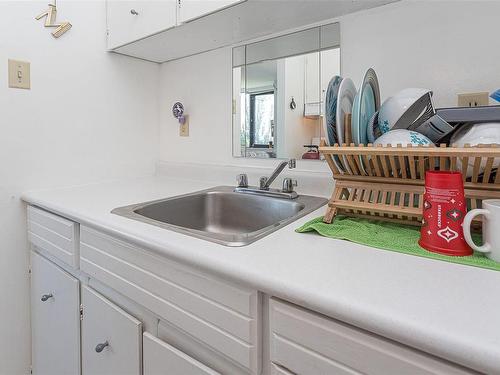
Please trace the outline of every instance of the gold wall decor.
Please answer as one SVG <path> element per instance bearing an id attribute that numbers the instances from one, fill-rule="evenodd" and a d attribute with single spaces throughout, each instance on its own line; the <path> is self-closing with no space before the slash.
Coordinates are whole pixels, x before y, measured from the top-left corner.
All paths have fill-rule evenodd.
<path id="1" fill-rule="evenodd" d="M 51 33 L 54 38 L 58 38 L 68 31 L 72 26 L 70 22 L 66 21 L 60 22 L 56 22 L 57 14 L 57 8 L 55 0 L 53 4 L 48 4 L 48 9 L 36 17 L 34 19 L 39 20 L 45 17 L 45 21 L 44 26 L 54 28 L 56 29 Z"/>

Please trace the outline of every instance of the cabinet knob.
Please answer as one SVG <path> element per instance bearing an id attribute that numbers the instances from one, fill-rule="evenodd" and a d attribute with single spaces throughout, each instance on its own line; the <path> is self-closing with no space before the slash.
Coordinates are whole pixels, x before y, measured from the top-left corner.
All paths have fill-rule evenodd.
<path id="1" fill-rule="evenodd" d="M 132 15 L 139 15 L 139 14 L 135 9 L 131 9 L 130 12 Z"/>
<path id="2" fill-rule="evenodd" d="M 42 294 L 41 301 L 44 302 L 53 297 L 53 294 L 44 294 L 43 296 Z"/>
<path id="3" fill-rule="evenodd" d="M 101 353 L 104 349 L 105 347 L 109 346 L 109 342 L 107 340 L 103 343 L 98 344 L 95 348 L 95 350 L 97 353 Z"/>

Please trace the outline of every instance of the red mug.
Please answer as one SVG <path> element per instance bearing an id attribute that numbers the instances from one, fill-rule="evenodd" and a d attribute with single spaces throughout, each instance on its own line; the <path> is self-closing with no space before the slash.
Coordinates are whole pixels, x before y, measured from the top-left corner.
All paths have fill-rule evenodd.
<path id="1" fill-rule="evenodd" d="M 466 203 L 464 191 L 462 175 L 460 172 L 438 171 L 427 171 L 425 175 L 425 187 L 423 207 L 423 217 L 419 245 L 429 251 L 454 256 L 467 256 L 472 254 L 473 252 L 464 239 L 462 223 L 466 213 Z"/>

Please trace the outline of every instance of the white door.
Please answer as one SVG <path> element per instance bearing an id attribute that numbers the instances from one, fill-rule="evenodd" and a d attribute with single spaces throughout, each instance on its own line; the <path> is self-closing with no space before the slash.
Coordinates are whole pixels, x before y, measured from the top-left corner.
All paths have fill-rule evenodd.
<path id="1" fill-rule="evenodd" d="M 218 10 L 233 4 L 240 2 L 242 0 L 179 0 L 179 9 L 178 24 L 183 23 L 202 16 Z"/>
<path id="2" fill-rule="evenodd" d="M 142 368 L 141 358 L 142 352 L 142 323 L 88 287 L 82 285 L 82 301 L 83 309 L 82 332 L 82 375 L 140 375 Z"/>
<path id="3" fill-rule="evenodd" d="M 80 375 L 80 340 L 79 281 L 51 262 L 32 251 L 31 305 L 32 343 L 32 357 L 33 375 Z"/>
<path id="4" fill-rule="evenodd" d="M 108 48 L 111 49 L 151 35 L 175 26 L 176 24 L 177 0 L 107 0 L 107 17 L 108 39 Z"/>

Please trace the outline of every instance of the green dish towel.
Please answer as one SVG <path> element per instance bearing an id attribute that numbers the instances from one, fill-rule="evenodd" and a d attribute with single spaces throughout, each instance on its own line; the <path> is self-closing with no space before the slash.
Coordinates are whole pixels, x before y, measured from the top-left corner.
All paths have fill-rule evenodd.
<path id="1" fill-rule="evenodd" d="M 354 218 L 338 215 L 332 224 L 327 224 L 322 221 L 322 217 L 311 220 L 295 231 L 299 233 L 312 232 L 314 231 L 323 236 L 332 238 L 345 240 L 382 249 L 455 263 L 463 264 L 500 271 L 500 263 L 491 260 L 482 253 L 476 251 L 472 256 L 460 257 L 443 255 L 427 251 L 419 246 L 418 241 L 420 237 L 420 231 L 417 227 L 381 221 L 377 221 L 358 218 Z M 480 236 L 476 234 L 472 236 L 477 244 L 481 242 Z"/>

